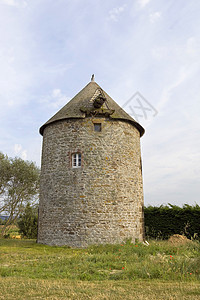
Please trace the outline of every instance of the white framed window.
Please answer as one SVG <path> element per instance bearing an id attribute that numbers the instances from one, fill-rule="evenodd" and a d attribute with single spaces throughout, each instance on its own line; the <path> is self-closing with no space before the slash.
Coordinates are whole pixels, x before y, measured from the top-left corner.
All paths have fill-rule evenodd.
<path id="1" fill-rule="evenodd" d="M 81 166 L 81 153 L 73 153 L 72 156 L 72 168 L 80 168 Z"/>

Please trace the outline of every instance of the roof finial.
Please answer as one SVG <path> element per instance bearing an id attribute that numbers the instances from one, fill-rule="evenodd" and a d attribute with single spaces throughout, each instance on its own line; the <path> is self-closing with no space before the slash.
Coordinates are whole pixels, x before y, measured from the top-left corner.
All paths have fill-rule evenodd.
<path id="1" fill-rule="evenodd" d="M 91 81 L 92 82 L 94 82 L 94 76 L 95 78 L 94 74 L 92 74 Z"/>

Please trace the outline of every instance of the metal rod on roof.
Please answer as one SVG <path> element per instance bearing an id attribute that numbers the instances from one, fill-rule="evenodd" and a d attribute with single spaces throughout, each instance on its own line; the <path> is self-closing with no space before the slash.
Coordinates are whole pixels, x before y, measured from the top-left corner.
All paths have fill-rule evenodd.
<path id="1" fill-rule="evenodd" d="M 92 82 L 96 81 L 93 79 L 95 78 L 94 74 L 92 74 L 91 81 Z"/>

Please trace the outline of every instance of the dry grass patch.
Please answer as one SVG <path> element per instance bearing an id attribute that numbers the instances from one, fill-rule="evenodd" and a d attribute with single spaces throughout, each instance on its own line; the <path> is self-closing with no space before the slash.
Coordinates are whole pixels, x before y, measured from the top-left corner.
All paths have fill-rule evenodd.
<path id="1" fill-rule="evenodd" d="M 168 241 L 173 245 L 176 246 L 183 245 L 187 243 L 192 243 L 192 241 L 188 239 L 187 238 L 187 237 L 182 235 L 176 234 L 175 234 L 171 236 Z"/>
<path id="2" fill-rule="evenodd" d="M 136 281 L 130 282 L 118 281 L 88 282 L 60 280 L 37 280 L 31 279 L 9 278 L 5 278 L 1 279 L 0 292 L 0 299 L 10 300 L 13 299 L 19 300 L 36 299 L 75 299 L 73 300 L 82 299 L 103 300 L 114 299 L 155 299 L 163 299 L 168 300 L 172 299 L 193 300 L 200 298 L 200 283 L 184 282 L 178 283 L 171 282 L 149 281 Z"/>

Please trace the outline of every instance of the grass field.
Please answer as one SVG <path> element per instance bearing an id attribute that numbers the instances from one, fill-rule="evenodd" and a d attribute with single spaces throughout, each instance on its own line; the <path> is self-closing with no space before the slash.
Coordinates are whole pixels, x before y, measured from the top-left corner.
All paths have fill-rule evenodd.
<path id="1" fill-rule="evenodd" d="M 75 249 L 64 247 L 53 247 L 35 244 L 35 241 L 27 240 L 10 240 L 2 239 L 0 242 L 0 299 L 200 299 L 200 243 L 196 242 L 192 242 L 184 245 L 172 245 L 165 241 L 150 241 L 150 245 L 146 246 L 142 244 L 133 244 L 129 242 L 119 245 L 92 246 L 85 249 Z"/>

